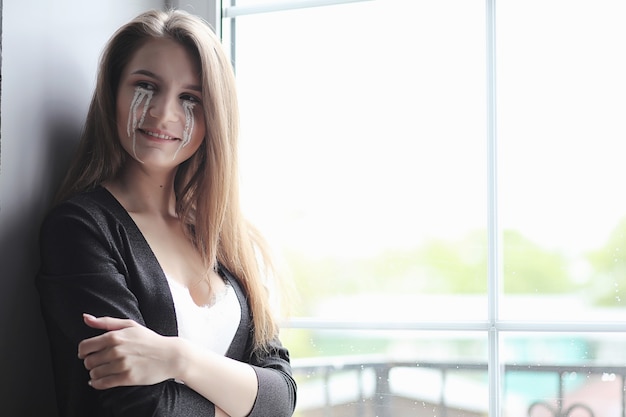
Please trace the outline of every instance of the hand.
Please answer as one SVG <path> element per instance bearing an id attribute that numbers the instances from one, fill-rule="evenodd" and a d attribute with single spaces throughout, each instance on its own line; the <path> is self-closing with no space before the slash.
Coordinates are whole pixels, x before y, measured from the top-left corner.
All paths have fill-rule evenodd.
<path id="1" fill-rule="evenodd" d="M 84 313 L 83 318 L 86 325 L 93 328 L 107 330 L 104 334 L 81 341 L 78 348 L 78 357 L 84 361 L 85 368 L 89 371 L 90 379 L 89 383 L 93 388 L 101 390 L 119 386 L 144 385 L 150 385 L 158 383 L 173 377 L 174 373 L 175 357 L 175 350 L 171 348 L 170 338 L 158 334 L 132 320 L 107 317 L 98 318 Z"/>

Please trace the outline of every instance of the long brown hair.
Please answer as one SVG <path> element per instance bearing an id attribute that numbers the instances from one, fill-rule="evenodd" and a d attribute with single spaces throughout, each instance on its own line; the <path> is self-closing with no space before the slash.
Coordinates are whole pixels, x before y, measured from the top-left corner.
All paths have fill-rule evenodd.
<path id="1" fill-rule="evenodd" d="M 119 29 L 109 41 L 101 58 L 96 87 L 89 109 L 83 133 L 74 159 L 57 195 L 57 200 L 64 200 L 76 194 L 93 188 L 117 175 L 128 156 L 120 145 L 116 124 L 116 94 L 123 70 L 135 52 L 147 40 L 157 38 L 173 39 L 188 48 L 200 63 L 206 128 L 206 136 L 201 146 L 193 156 L 179 166 L 175 181 L 178 214 L 185 225 L 188 235 L 203 257 L 207 268 L 212 268 L 219 262 L 235 275 L 246 290 L 253 316 L 255 346 L 262 349 L 277 333 L 277 327 L 269 303 L 269 299 L 257 259 L 260 255 L 264 265 L 271 265 L 264 243 L 244 219 L 240 210 L 237 148 L 239 117 L 234 75 L 231 64 L 222 49 L 219 39 L 202 19 L 182 11 L 172 10 L 167 12 L 154 10 L 144 13 Z"/>

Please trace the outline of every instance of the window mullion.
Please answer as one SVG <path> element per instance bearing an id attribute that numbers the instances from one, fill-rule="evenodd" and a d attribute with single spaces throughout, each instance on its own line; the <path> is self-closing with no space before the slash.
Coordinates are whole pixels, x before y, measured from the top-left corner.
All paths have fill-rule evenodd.
<path id="1" fill-rule="evenodd" d="M 498 220 L 497 185 L 497 143 L 496 120 L 496 30 L 495 0 L 486 0 L 486 65 L 487 145 L 487 174 L 488 234 L 488 319 L 490 326 L 488 337 L 488 369 L 490 398 L 489 405 L 489 416 L 500 416 L 501 410 L 501 386 L 502 371 L 500 366 L 499 347 L 499 330 L 498 326 L 499 314 L 498 304 L 500 296 L 501 266 L 500 232 Z"/>

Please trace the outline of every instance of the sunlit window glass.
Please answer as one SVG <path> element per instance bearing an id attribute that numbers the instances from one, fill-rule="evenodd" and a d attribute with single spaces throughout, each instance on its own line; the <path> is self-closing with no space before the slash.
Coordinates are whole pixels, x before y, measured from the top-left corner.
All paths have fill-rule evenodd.
<path id="1" fill-rule="evenodd" d="M 425 320 L 485 318 L 486 268 L 485 66 L 484 1 L 406 1 L 369 2 L 245 16 L 236 19 L 236 64 L 242 111 L 243 190 L 250 216 L 280 247 L 304 297 L 298 315 L 373 320 Z M 448 303 L 467 306 L 463 310 L 447 308 Z"/>
<path id="2" fill-rule="evenodd" d="M 623 416 L 626 373 L 619 324 L 626 319 L 626 193 L 620 191 L 626 168 L 621 159 L 626 149 L 626 57 L 626 3 L 620 0 L 497 0 L 377 0 L 238 16 L 227 30 L 227 44 L 232 43 L 242 110 L 242 154 L 244 209 L 283 257 L 300 293 L 294 326 L 283 328 L 283 337 L 294 355 L 294 371 L 301 389 L 297 416 L 338 415 L 423 416 L 452 415 L 475 416 Z M 257 0 L 236 0 L 237 7 L 263 9 Z M 298 1 L 271 3 L 301 6 Z"/>
<path id="3" fill-rule="evenodd" d="M 606 0 L 573 2 L 562 0 L 520 2 L 504 0 L 498 3 L 498 124 L 500 151 L 500 210 L 503 232 L 503 264 L 505 300 L 501 304 L 504 317 L 531 320 L 624 320 L 626 296 L 626 193 L 622 192 L 626 169 L 623 158 L 626 153 L 626 60 L 621 52 L 626 46 L 626 2 Z"/>

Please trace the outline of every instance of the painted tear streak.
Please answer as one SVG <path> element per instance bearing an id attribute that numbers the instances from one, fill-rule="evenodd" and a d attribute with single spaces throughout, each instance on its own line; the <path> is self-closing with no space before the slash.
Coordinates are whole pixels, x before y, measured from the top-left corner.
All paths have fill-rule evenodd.
<path id="1" fill-rule="evenodd" d="M 172 159 L 175 159 L 179 151 L 190 142 L 192 137 L 195 121 L 193 113 L 193 110 L 195 106 L 195 103 L 187 101 L 183 101 L 183 107 L 185 115 L 185 124 L 182 141 L 176 151 Z"/>
<path id="2" fill-rule="evenodd" d="M 127 126 L 127 135 L 132 141 L 132 148 L 134 156 L 138 161 L 142 162 L 136 153 L 136 133 L 137 129 L 142 127 L 154 92 L 138 86 L 136 87 L 134 96 L 130 104 Z M 193 111 L 196 103 L 188 101 L 183 101 L 183 107 L 185 118 L 185 125 L 182 140 L 172 159 L 175 159 L 180 150 L 189 143 L 190 143 L 195 125 L 195 121 Z M 145 98 L 140 118 L 137 117 L 137 111 L 141 105 Z"/>
<path id="3" fill-rule="evenodd" d="M 136 153 L 136 130 L 142 126 L 149 107 L 150 102 L 153 96 L 153 91 L 137 86 L 135 90 L 135 93 L 130 105 L 127 127 L 127 133 L 129 138 L 132 139 L 132 148 L 135 158 L 141 162 Z M 145 101 L 141 115 L 138 121 L 137 111 L 145 97 Z"/>

